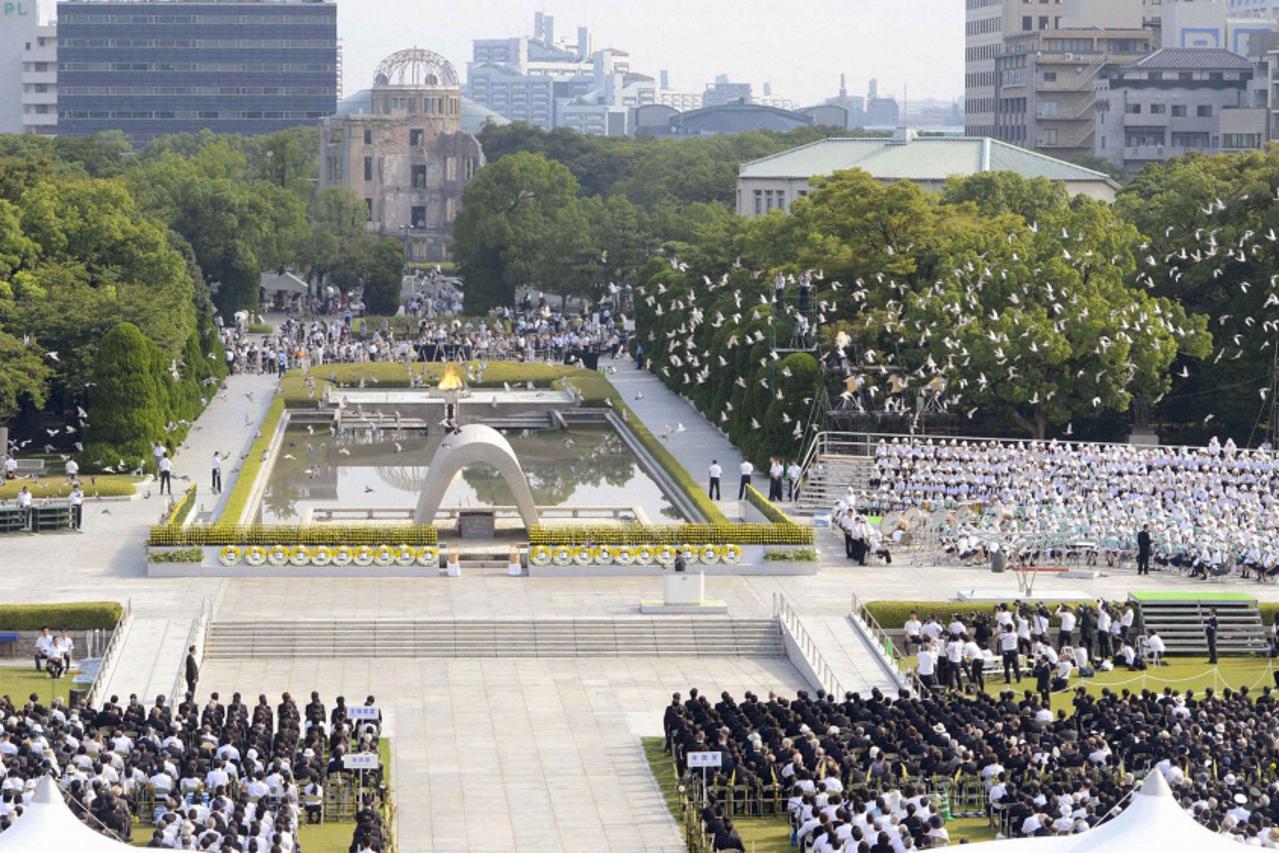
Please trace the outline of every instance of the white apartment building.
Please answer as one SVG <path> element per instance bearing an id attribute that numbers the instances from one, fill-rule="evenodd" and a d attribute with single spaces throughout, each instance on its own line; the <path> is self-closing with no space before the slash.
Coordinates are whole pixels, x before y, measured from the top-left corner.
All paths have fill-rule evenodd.
<path id="1" fill-rule="evenodd" d="M 37 0 L 11 0 L 0 5 L 0 133 L 38 132 L 43 133 L 56 133 L 57 117 L 57 54 L 56 27 L 45 14 Z"/>

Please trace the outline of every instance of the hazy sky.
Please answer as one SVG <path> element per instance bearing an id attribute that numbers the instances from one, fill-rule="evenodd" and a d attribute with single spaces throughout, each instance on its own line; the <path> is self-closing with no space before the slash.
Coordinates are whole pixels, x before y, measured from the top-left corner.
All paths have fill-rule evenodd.
<path id="1" fill-rule="evenodd" d="M 610 46 L 629 51 L 633 70 L 655 76 L 660 68 L 670 70 L 672 88 L 698 92 L 719 73 L 754 84 L 757 95 L 764 81 L 772 82 L 773 92 L 806 105 L 837 93 L 839 73 L 847 73 L 850 93 L 864 94 L 868 77 L 879 77 L 881 93 L 893 93 L 900 99 L 906 86 L 912 99 L 930 96 L 950 100 L 963 93 L 964 0 L 601 0 L 338 0 L 339 34 L 343 44 L 344 90 L 348 93 L 368 87 L 377 61 L 396 50 L 414 46 L 434 49 L 455 64 L 463 81 L 472 38 L 531 35 L 533 13 L 540 10 L 555 15 L 556 32 L 574 41 L 578 23 L 591 27 L 594 48 Z"/>

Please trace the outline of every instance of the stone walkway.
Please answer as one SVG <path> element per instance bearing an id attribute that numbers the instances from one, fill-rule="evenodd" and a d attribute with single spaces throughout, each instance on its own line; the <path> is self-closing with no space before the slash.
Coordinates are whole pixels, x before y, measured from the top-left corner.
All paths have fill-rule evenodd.
<path id="1" fill-rule="evenodd" d="M 722 467 L 721 492 L 725 499 L 719 503 L 730 519 L 737 514 L 738 467 L 743 459 L 741 452 L 694 406 L 671 390 L 655 376 L 647 371 L 636 368 L 633 361 L 619 359 L 605 362 L 618 372 L 608 376 L 629 407 L 652 433 L 660 438 L 670 430 L 670 437 L 664 440 L 668 450 L 700 486 L 706 487 L 708 482 L 707 470 L 712 461 L 717 459 Z M 762 479 L 757 471 L 756 486 L 766 482 L 766 471 Z M 676 432 L 682 424 L 684 431 Z"/>

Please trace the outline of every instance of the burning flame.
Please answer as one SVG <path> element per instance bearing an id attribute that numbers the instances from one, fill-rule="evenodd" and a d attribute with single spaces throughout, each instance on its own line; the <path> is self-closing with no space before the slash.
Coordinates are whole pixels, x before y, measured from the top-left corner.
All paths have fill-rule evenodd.
<path id="1" fill-rule="evenodd" d="M 445 367 L 438 385 L 438 389 L 442 391 L 454 391 L 459 390 L 465 387 L 462 379 L 455 364 L 449 363 Z"/>

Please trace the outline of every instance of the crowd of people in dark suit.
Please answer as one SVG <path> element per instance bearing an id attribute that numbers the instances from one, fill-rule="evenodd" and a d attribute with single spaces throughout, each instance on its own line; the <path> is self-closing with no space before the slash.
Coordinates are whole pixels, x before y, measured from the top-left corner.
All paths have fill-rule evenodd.
<path id="1" fill-rule="evenodd" d="M 377 752 L 381 715 L 366 720 L 350 714 L 343 696 L 329 710 L 315 692 L 302 707 L 286 692 L 274 708 L 264 694 L 251 706 L 236 692 L 225 706 L 215 692 L 202 707 L 190 693 L 174 708 L 159 696 L 149 708 L 133 695 L 123 704 L 114 696 L 97 708 L 82 702 L 70 707 L 58 699 L 45 706 L 34 693 L 25 703 L 0 696 L 0 832 L 17 821 L 41 777 L 54 776 L 71 810 L 93 827 L 127 841 L 133 839 L 135 818 L 152 827 L 147 847 L 267 853 L 296 853 L 299 822 L 319 822 L 326 785 L 350 786 L 353 771 L 345 769 L 343 756 L 353 752 Z M 358 804 L 351 853 L 374 853 L 383 849 L 387 837 L 373 797 Z M 383 792 L 380 767 L 361 779 L 372 792 Z"/>
<path id="2" fill-rule="evenodd" d="M 721 765 L 712 778 L 703 817 L 717 849 L 732 849 L 733 786 L 775 787 L 787 796 L 797 843 L 815 850 L 869 851 L 915 849 L 942 844 L 944 826 L 934 826 L 937 809 L 922 793 L 930 779 L 969 780 L 981 787 L 985 808 L 1011 837 L 1080 833 L 1103 821 L 1152 768 L 1164 773 L 1182 806 L 1209 829 L 1255 846 L 1279 846 L 1279 695 L 1265 690 L 1139 691 L 1102 689 L 1096 696 L 1081 688 L 1072 694 L 1072 711 L 1049 709 L 1033 691 L 964 694 L 935 692 L 925 696 L 847 693 L 842 697 L 801 691 L 792 699 L 747 693 L 740 702 L 724 692 L 715 703 L 693 690 L 685 701 L 677 693 L 663 716 L 666 741 L 681 773 L 686 775 L 689 752 L 718 751 Z"/>

